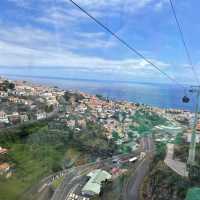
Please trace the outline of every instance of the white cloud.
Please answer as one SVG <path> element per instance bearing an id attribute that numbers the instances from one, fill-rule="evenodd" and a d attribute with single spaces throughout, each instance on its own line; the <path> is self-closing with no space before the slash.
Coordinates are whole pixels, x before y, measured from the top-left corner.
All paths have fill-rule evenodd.
<path id="1" fill-rule="evenodd" d="M 53 2 L 49 0 L 40 0 L 41 6 L 40 13 L 33 20 L 38 23 L 54 26 L 54 32 L 50 29 L 42 29 L 36 26 L 11 26 L 0 23 L 0 65 L 8 67 L 25 67 L 29 66 L 34 67 L 55 67 L 59 66 L 68 69 L 80 70 L 89 72 L 106 73 L 119 72 L 123 74 L 134 74 L 139 75 L 144 74 L 149 75 L 156 71 L 150 65 L 141 59 L 135 58 L 125 58 L 120 60 L 114 59 L 108 59 L 98 56 L 91 56 L 84 54 L 84 50 L 93 49 L 101 49 L 117 47 L 117 41 L 113 39 L 110 40 L 104 32 L 84 32 L 77 28 L 80 22 L 88 20 L 87 16 L 71 5 L 71 3 L 67 0 L 60 0 L 57 5 L 51 5 L 46 10 L 43 4 Z M 143 9 L 147 6 L 156 6 L 155 2 L 159 0 L 129 0 L 124 1 L 120 0 L 112 0 L 108 1 L 104 0 L 75 0 L 91 12 L 94 16 L 99 17 L 116 13 L 123 8 L 126 14 L 126 12 L 134 13 Z M 31 9 L 31 5 L 35 1 L 11 0 L 26 9 L 27 8 Z M 169 64 L 163 62 L 158 60 L 151 60 L 162 69 L 168 69 Z M 76 50 L 81 50 L 82 54 L 78 54 Z M 164 0 L 160 1 L 161 4 Z"/>
<path id="2" fill-rule="evenodd" d="M 55 50 L 56 48 L 70 50 L 78 50 L 81 48 L 82 50 L 86 49 L 105 48 L 103 49 L 110 48 L 116 46 L 116 41 L 106 39 L 106 34 L 103 32 L 75 32 L 74 34 L 68 33 L 64 33 L 61 31 L 55 29 L 53 32 L 49 32 L 49 31 L 36 28 L 29 26 L 22 27 L 16 26 L 7 26 L 3 24 L 0 24 L 0 40 L 9 42 L 10 43 L 26 46 L 33 48 L 48 48 L 50 47 Z"/>
<path id="3" fill-rule="evenodd" d="M 117 15 L 118 17 L 120 12 L 125 14 L 129 13 L 130 14 L 134 14 L 139 12 L 144 9 L 148 6 L 153 9 L 162 9 L 167 0 L 74 0 L 74 2 L 89 11 L 93 16 L 98 17 L 112 16 Z M 54 20 L 61 19 L 65 21 L 68 19 L 69 21 L 73 21 L 77 20 L 80 21 L 87 17 L 78 9 L 73 5 L 73 3 L 68 0 L 61 0 L 57 1 L 47 0 L 8 0 L 14 3 L 18 6 L 27 9 L 37 10 L 44 13 L 39 19 L 44 22 L 54 22 Z M 46 9 L 47 7 L 48 5 L 48 9 Z"/>
<path id="4" fill-rule="evenodd" d="M 97 11 L 101 12 L 101 15 L 104 16 L 107 14 L 109 15 L 110 12 L 122 12 L 122 10 L 125 14 L 126 12 L 131 13 L 133 14 L 138 12 L 142 9 L 144 9 L 148 6 L 152 8 L 152 9 L 159 6 L 161 8 L 163 7 L 166 2 L 166 0 L 108 0 L 110 1 L 106 0 L 75 0 L 73 1 L 82 7 L 90 11 Z M 68 0 L 62 0 L 62 1 L 67 3 L 68 4 L 71 2 Z"/>
<path id="5" fill-rule="evenodd" d="M 80 37 L 90 39 L 96 37 L 100 38 L 104 38 L 106 34 L 104 33 L 106 32 L 75 32 L 75 36 L 76 35 Z"/>
<path id="6" fill-rule="evenodd" d="M 142 73 L 152 71 L 152 67 L 147 63 L 140 59 L 133 59 L 113 60 L 105 59 L 97 57 L 92 57 L 82 56 L 73 53 L 69 51 L 68 52 L 63 50 L 62 52 L 53 52 L 52 49 L 47 49 L 41 50 L 37 49 L 33 49 L 0 41 L 0 65 L 10 67 L 22 67 L 26 66 L 35 67 L 54 67 L 58 66 L 62 67 L 66 67 L 66 70 L 72 68 L 75 70 L 80 70 L 81 68 L 86 71 L 91 72 L 91 70 L 103 72 L 111 72 L 134 73 Z M 160 61 L 151 60 L 156 64 L 163 68 L 167 68 L 169 64 L 166 64 Z"/>
<path id="7" fill-rule="evenodd" d="M 44 9 L 40 16 L 36 18 L 33 19 L 37 22 L 38 22 L 47 24 L 60 27 L 68 27 L 76 24 L 73 23 L 79 23 L 84 20 L 89 18 L 78 10 L 73 8 L 70 8 L 66 7 L 66 8 L 56 5 L 55 6 L 51 6 L 48 10 Z"/>
<path id="8" fill-rule="evenodd" d="M 0 39 L 3 40 L 10 42 L 17 43 L 22 45 L 26 44 L 27 45 L 33 45 L 32 47 L 34 47 L 34 45 L 39 43 L 42 42 L 48 43 L 51 36 L 53 35 L 48 32 L 41 29 L 33 28 L 30 26 L 21 27 L 17 26 L 9 26 L 2 24 L 0 24 Z"/>

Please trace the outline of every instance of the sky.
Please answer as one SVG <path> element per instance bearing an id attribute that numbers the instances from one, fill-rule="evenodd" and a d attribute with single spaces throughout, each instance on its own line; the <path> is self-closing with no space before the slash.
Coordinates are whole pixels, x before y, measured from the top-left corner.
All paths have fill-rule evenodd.
<path id="1" fill-rule="evenodd" d="M 62 77 L 66 78 L 119 81 L 129 81 L 159 83 L 166 83 L 171 82 L 150 65 L 125 47 L 118 41 L 100 27 L 73 5 L 69 0 L 1 0 L 0 7 L 0 74 L 8 75 L 11 74 L 37 76 Z M 182 83 L 195 84 L 195 78 L 187 59 L 168 0 L 73 0 L 77 3 L 109 28 L 116 34 L 136 49 L 152 62 L 171 76 Z M 196 75 L 200 75 L 200 68 L 199 64 L 200 48 L 198 44 L 200 32 L 199 12 L 200 2 L 193 0 L 173 0 L 184 34 L 196 71 Z"/>

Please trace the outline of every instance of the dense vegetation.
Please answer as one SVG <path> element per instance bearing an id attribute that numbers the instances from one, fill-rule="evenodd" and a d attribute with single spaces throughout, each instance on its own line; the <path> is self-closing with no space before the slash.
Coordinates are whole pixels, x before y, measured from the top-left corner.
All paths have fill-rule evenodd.
<path id="1" fill-rule="evenodd" d="M 1 177 L 0 182 L 0 199 L 9 200 L 21 199 L 23 192 L 36 183 L 43 177 L 67 167 L 71 167 L 73 165 L 83 164 L 91 159 L 95 158 L 98 156 L 104 156 L 110 154 L 113 150 L 114 146 L 108 143 L 105 137 L 102 135 L 101 128 L 94 124 L 88 124 L 87 128 L 78 133 L 66 128 L 62 130 L 53 130 L 49 129 L 48 123 L 44 121 L 25 125 L 15 129 L 9 129 L 1 130 L 0 135 L 0 146 L 7 147 L 9 150 L 6 160 L 13 166 L 14 172 L 13 176 L 9 179 Z"/>
<path id="2" fill-rule="evenodd" d="M 174 156 L 180 160 L 184 162 L 187 162 L 187 159 L 189 151 L 189 144 L 185 144 L 181 143 L 181 145 L 176 145 L 175 148 L 174 154 L 175 154 Z M 200 146 L 198 143 L 196 146 L 196 161 L 199 166 L 200 164 Z"/>
<path id="3" fill-rule="evenodd" d="M 142 195 L 142 200 L 154 200 L 152 199 L 161 200 L 170 200 L 168 199 L 177 200 L 182 200 L 186 197 L 187 191 L 190 186 L 190 182 L 186 179 L 178 175 L 166 166 L 163 161 L 165 157 L 166 151 L 166 144 L 162 143 L 157 143 L 155 144 L 156 148 L 156 153 L 153 162 L 151 166 L 150 174 L 146 177 L 145 182 L 144 181 L 141 197 Z"/>
<path id="4" fill-rule="evenodd" d="M 66 100 L 68 102 L 73 101 L 78 102 L 83 99 L 85 98 L 80 94 L 78 93 L 73 93 L 66 91 L 64 95 L 65 102 Z"/>
<path id="5" fill-rule="evenodd" d="M 170 200 L 168 199 L 177 200 L 181 200 L 185 199 L 188 190 L 190 186 L 190 182 L 186 179 L 183 178 L 175 173 L 170 169 L 161 161 L 158 162 L 158 163 L 151 172 L 147 179 L 146 180 L 145 186 L 143 189 L 143 200 L 149 200 L 153 199 L 160 200 Z"/>
<path id="6" fill-rule="evenodd" d="M 168 121 L 164 118 L 160 116 L 155 113 L 150 112 L 146 112 L 142 110 L 138 110 L 132 118 L 134 122 L 135 122 L 139 125 L 135 127 L 136 126 L 131 127 L 131 129 L 138 132 L 139 134 L 144 135 L 149 134 L 154 126 L 164 124 L 168 123 L 166 122 Z"/>
<path id="7" fill-rule="evenodd" d="M 3 91 L 7 92 L 9 88 L 10 89 L 13 90 L 15 88 L 15 84 L 13 83 L 8 82 L 10 81 L 5 80 L 4 82 L 0 84 L 0 90 Z"/>
<path id="8" fill-rule="evenodd" d="M 165 157 L 166 145 L 162 143 L 157 143 L 156 146 L 156 154 L 153 162 L 151 167 L 151 171 L 147 178 L 146 179 L 144 185 L 143 183 L 142 196 L 142 200 L 149 200 L 153 199 L 160 200 L 166 200 L 170 199 L 175 200 L 182 200 L 186 198 L 187 192 L 192 186 L 200 187 L 200 185 L 199 176 L 194 178 L 189 178 L 191 179 L 184 178 L 178 175 L 165 165 L 163 161 Z M 188 153 L 189 149 L 189 145 L 184 143 L 180 135 L 177 138 L 178 143 L 176 143 L 174 155 L 176 159 L 179 159 L 180 161 L 187 162 Z M 196 159 L 198 167 L 200 163 L 199 164 L 200 156 L 199 158 L 200 145 L 197 145 L 196 152 Z"/>

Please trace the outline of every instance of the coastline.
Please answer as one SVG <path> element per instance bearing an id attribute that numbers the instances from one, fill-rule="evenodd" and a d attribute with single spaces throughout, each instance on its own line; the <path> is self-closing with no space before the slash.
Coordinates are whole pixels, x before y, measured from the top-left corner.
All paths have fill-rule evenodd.
<path id="1" fill-rule="evenodd" d="M 101 94 L 101 95 L 113 100 L 118 101 L 126 101 L 130 102 L 143 104 L 164 109 L 178 109 L 193 112 L 194 108 L 194 100 L 192 96 L 190 104 L 182 104 L 181 100 L 185 92 L 179 89 L 181 88 L 176 88 L 171 85 L 165 84 L 154 84 L 130 82 L 123 82 L 113 81 L 115 82 L 110 81 L 108 82 L 104 81 L 81 79 L 57 79 L 56 77 L 52 79 L 47 77 L 44 78 L 34 77 L 30 78 L 21 76 L 21 79 L 35 84 L 39 84 L 44 85 L 49 87 L 53 87 L 57 86 L 59 88 L 64 90 L 68 90 L 79 91 L 87 93 L 91 95 Z M 19 80 L 20 77 L 11 76 L 6 76 L 12 80 Z"/>

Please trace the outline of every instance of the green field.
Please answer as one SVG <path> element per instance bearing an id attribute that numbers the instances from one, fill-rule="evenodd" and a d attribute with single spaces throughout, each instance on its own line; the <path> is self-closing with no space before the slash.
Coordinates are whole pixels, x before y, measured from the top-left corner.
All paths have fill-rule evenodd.
<path id="1" fill-rule="evenodd" d="M 9 149 L 9 153 L 6 157 L 6 161 L 10 163 L 13 167 L 13 176 L 8 179 L 1 177 L 0 180 L 0 200 L 13 200 L 22 199 L 21 195 L 29 189 L 45 176 L 61 170 L 74 164 L 76 165 L 83 164 L 88 161 L 93 152 L 94 147 L 97 151 L 97 152 L 106 151 L 111 149 L 108 144 L 105 138 L 98 132 L 98 128 L 91 123 L 88 130 L 78 135 L 67 129 L 65 130 L 53 130 L 55 131 L 48 130 L 47 122 L 40 122 L 38 123 L 31 124 L 12 130 L 11 129 L 0 132 L 0 145 Z"/>

